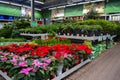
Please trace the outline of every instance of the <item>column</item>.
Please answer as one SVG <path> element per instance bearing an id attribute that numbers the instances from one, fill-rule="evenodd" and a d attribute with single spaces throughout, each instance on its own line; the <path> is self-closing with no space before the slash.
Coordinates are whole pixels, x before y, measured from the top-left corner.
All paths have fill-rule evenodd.
<path id="1" fill-rule="evenodd" d="M 34 9 L 34 0 L 31 0 L 31 22 L 35 20 Z"/>

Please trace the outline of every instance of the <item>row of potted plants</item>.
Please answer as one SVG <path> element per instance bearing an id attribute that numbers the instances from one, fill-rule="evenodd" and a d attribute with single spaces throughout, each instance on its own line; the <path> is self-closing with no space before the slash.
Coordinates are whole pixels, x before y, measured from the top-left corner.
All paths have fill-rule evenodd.
<path id="1" fill-rule="evenodd" d="M 39 26 L 32 28 L 21 29 L 19 30 L 21 34 L 22 33 L 48 33 L 55 36 L 55 34 L 62 35 L 67 35 L 82 36 L 80 35 L 85 36 L 92 36 L 94 35 L 99 36 L 103 34 L 104 35 L 106 35 L 108 33 L 112 35 L 113 34 L 118 34 L 119 24 L 112 22 L 111 22 L 104 20 L 86 20 L 84 21 L 68 22 L 62 22 L 60 23 L 47 25 Z"/>
<path id="2" fill-rule="evenodd" d="M 51 46 L 42 46 L 38 45 L 24 44 L 19 45 L 15 44 L 10 44 L 12 45 L 1 46 L 0 49 L 0 69 L 3 71 L 7 72 L 7 75 L 14 78 L 14 80 L 43 80 L 50 79 L 56 76 L 57 75 L 62 74 L 58 72 L 59 65 L 62 63 L 63 64 L 63 68 L 62 71 L 65 71 L 78 64 L 82 61 L 80 60 L 86 60 L 91 53 L 91 49 L 87 46 L 83 44 L 74 44 L 68 45 L 64 44 L 62 45 L 58 44 Z"/>
<path id="3" fill-rule="evenodd" d="M 0 38 L 0 42 L 25 42 L 26 40 L 27 39 L 21 38 Z"/>
<path id="4" fill-rule="evenodd" d="M 48 39 L 44 40 L 40 39 L 36 39 L 28 43 L 33 44 L 38 44 L 42 46 L 47 45 L 49 46 L 59 44 L 69 44 L 67 45 L 71 44 L 71 41 L 65 38 L 61 38 L 49 37 Z"/>
<path id="5" fill-rule="evenodd" d="M 34 27 L 28 28 L 19 29 L 20 34 L 21 33 L 26 33 L 37 34 L 41 33 L 40 34 L 44 33 L 48 33 L 50 35 L 55 35 L 56 31 L 57 31 L 58 27 L 59 24 L 50 24 L 48 25 L 43 25 Z"/>
<path id="6" fill-rule="evenodd" d="M 69 35 L 79 36 L 83 36 L 81 35 L 86 36 L 84 35 L 89 36 L 95 36 L 96 35 L 97 36 L 102 34 L 101 31 L 102 31 L 102 27 L 99 25 L 74 25 L 76 26 L 70 25 L 72 26 L 69 25 L 65 27 L 65 26 L 59 28 L 57 32 L 58 35 L 66 35 L 71 36 Z"/>

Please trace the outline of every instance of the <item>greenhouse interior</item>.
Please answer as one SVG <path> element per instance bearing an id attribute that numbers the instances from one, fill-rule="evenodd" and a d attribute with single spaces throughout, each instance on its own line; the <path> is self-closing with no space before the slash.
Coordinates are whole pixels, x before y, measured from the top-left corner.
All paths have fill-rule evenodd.
<path id="1" fill-rule="evenodd" d="M 0 80 L 120 80 L 120 22 L 120 0 L 0 0 Z"/>

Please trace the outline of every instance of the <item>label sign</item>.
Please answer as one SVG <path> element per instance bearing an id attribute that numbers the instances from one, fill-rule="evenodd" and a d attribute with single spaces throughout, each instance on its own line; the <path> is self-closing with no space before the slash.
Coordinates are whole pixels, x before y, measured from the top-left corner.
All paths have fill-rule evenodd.
<path id="1" fill-rule="evenodd" d="M 58 9 L 53 9 L 52 12 L 52 18 L 57 17 L 63 17 L 64 15 L 64 8 L 56 8 Z"/>
<path id="2" fill-rule="evenodd" d="M 34 22 L 31 22 L 31 26 L 37 26 L 37 22 L 36 21 L 32 21 Z"/>

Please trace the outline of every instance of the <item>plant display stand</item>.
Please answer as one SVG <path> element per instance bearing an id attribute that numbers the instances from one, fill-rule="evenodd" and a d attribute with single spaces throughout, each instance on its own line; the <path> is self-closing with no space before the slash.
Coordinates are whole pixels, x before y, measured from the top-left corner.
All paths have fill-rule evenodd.
<path id="1" fill-rule="evenodd" d="M 86 40 L 97 40 L 99 38 L 96 36 L 90 36 L 92 37 L 84 36 L 86 37 L 82 36 L 69 36 L 61 35 L 57 35 L 58 38 L 63 37 L 64 38 L 73 39 Z"/>
<path id="2" fill-rule="evenodd" d="M 43 34 L 37 34 L 25 33 L 20 33 L 20 35 L 25 36 L 31 36 L 33 39 L 37 37 L 42 37 L 40 38 L 44 40 L 48 38 L 48 34 L 47 33 Z"/>
<path id="3" fill-rule="evenodd" d="M 61 74 L 53 79 L 51 80 L 60 80 L 64 78 L 69 75 L 83 66 L 88 63 L 92 61 L 89 59 L 88 59 L 84 61 L 72 68 Z M 13 79 L 7 76 L 4 72 L 0 71 L 0 75 L 6 79 L 7 80 L 13 80 Z"/>
<path id="4" fill-rule="evenodd" d="M 0 46 L 4 45 L 15 44 L 23 44 L 27 42 L 0 42 Z"/>
<path id="5" fill-rule="evenodd" d="M 6 80 L 14 80 L 12 79 L 5 74 L 5 73 L 0 70 L 0 75 Z"/>
<path id="6" fill-rule="evenodd" d="M 115 35 L 111 35 L 113 36 L 108 35 L 98 36 L 71 36 L 61 35 L 57 35 L 58 38 L 63 38 L 74 39 L 85 40 L 89 40 L 93 41 L 97 40 L 100 41 L 108 39 L 107 38 L 111 40 L 115 37 L 117 36 Z"/>
<path id="7" fill-rule="evenodd" d="M 53 79 L 51 80 L 60 80 L 64 78 L 69 75 L 83 66 L 91 61 L 92 60 L 88 59 L 84 61 L 74 67 L 69 70 L 68 70 L 60 75 L 56 77 Z"/>

